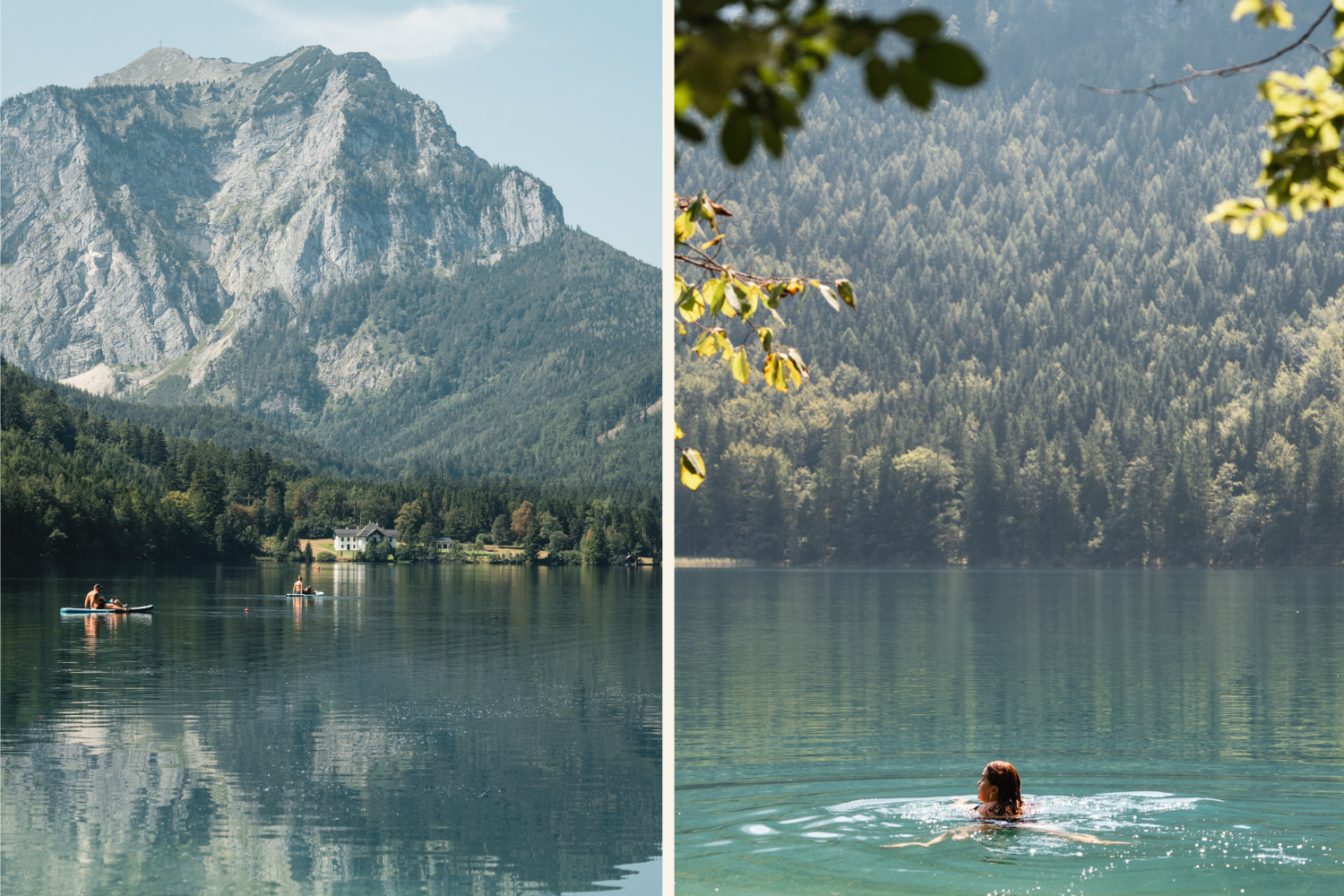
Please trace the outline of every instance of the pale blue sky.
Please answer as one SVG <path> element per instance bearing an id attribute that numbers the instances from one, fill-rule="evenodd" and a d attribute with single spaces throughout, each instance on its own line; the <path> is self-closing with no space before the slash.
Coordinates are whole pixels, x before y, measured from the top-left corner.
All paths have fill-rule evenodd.
<path id="1" fill-rule="evenodd" d="M 548 182 L 565 209 L 566 221 L 649 263 L 661 263 L 661 0 L 517 0 L 462 2 L 431 0 L 122 0 L 5 0 L 0 17 L 0 90 L 5 98 L 49 84 L 84 88 L 93 76 L 114 71 L 160 43 L 196 55 L 253 62 L 319 43 L 337 52 L 368 51 L 378 57 L 399 86 L 437 102 L 462 142 L 491 163 L 516 165 Z"/>

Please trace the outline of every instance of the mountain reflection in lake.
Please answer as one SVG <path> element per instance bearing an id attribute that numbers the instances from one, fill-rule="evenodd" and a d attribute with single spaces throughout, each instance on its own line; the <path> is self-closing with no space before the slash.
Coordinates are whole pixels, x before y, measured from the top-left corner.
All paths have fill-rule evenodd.
<path id="1" fill-rule="evenodd" d="M 58 607 L 78 605 L 94 579 L 61 568 L 3 581 L 3 890 L 18 893 L 312 892 L 314 882 L 340 883 L 331 892 L 563 892 L 589 890 L 660 853 L 660 580 L 655 571 L 459 566 L 330 566 L 311 578 L 324 598 L 282 598 L 296 574 L 293 564 L 253 566 L 132 566 L 99 578 L 107 595 L 156 606 L 153 616 L 61 619 Z"/>

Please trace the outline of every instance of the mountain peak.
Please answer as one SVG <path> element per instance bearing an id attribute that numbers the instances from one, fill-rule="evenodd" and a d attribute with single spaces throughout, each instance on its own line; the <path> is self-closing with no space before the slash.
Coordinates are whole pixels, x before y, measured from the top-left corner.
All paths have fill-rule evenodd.
<path id="1" fill-rule="evenodd" d="M 94 77 L 89 83 L 88 88 L 120 86 L 152 87 L 185 84 L 212 84 L 242 88 L 242 95 L 255 99 L 258 94 L 282 92 L 304 85 L 323 84 L 333 71 L 343 71 L 352 82 L 371 82 L 393 86 L 391 76 L 376 58 L 364 51 L 338 55 L 321 45 L 300 47 L 284 55 L 272 57 L 256 63 L 236 62 L 228 58 L 193 57 L 180 49 L 169 47 L 156 47 L 114 72 Z"/>
<path id="2" fill-rule="evenodd" d="M 94 77 L 89 83 L 88 87 L 168 85 L 183 82 L 208 82 L 232 80 L 249 68 L 249 64 L 235 62 L 227 58 L 192 57 L 180 49 L 169 47 L 156 47 L 114 72 Z"/>
<path id="3" fill-rule="evenodd" d="M 0 107 L 5 197 L 0 265 L 0 353 L 44 375 L 68 378 L 104 365 L 145 378 L 167 374 L 168 364 L 188 368 L 193 385 L 224 349 L 232 334 L 282 301 L 291 306 L 373 272 L 450 271 L 538 242 L 564 227 L 563 210 L 548 186 L 520 169 L 493 166 L 459 143 L 438 106 L 396 86 L 378 60 L 366 53 L 335 54 L 323 46 L 309 46 L 255 63 L 193 56 L 173 47 L 156 47 L 117 71 L 94 79 L 88 91 L 54 92 L 36 103 L 13 97 Z"/>

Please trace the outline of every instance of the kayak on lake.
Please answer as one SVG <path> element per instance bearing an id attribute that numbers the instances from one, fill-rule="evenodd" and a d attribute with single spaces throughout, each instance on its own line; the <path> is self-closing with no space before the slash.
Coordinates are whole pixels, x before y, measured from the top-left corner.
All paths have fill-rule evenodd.
<path id="1" fill-rule="evenodd" d="M 123 608 L 125 609 L 111 608 L 92 609 L 90 608 L 61 608 L 61 614 L 99 614 L 136 613 L 149 612 L 153 610 L 153 605 L 144 605 L 146 606 Z"/>

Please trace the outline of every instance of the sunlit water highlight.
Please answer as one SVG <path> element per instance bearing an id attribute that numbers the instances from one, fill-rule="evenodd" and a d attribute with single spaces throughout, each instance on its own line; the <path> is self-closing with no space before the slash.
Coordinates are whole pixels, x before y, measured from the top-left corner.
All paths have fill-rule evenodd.
<path id="1" fill-rule="evenodd" d="M 932 573 L 753 571 L 677 572 L 677 893 L 857 893 L 1344 893 L 1344 733 L 1343 578 L 1337 574 Z M 1023 772 L 1031 825 L 976 823 L 966 804 L 985 761 L 1008 758 Z M 921 841 L 971 824 L 970 836 L 927 847 L 882 848 Z M 1087 834 L 1124 845 L 1082 843 L 1054 836 L 1053 831 Z"/>

